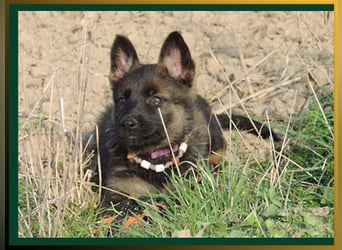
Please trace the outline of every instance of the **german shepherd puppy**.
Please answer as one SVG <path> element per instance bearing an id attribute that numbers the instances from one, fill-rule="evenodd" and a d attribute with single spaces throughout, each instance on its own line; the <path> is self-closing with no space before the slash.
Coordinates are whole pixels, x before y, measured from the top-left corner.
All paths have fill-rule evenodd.
<path id="1" fill-rule="evenodd" d="M 112 88 L 114 105 L 107 108 L 99 121 L 99 143 L 103 191 L 103 206 L 108 207 L 119 203 L 126 199 L 125 195 L 136 197 L 145 197 L 152 193 L 161 192 L 167 181 L 167 175 L 174 171 L 183 176 L 191 166 L 185 162 L 196 162 L 200 156 L 208 160 L 212 164 L 219 163 L 225 146 L 225 142 L 222 133 L 222 128 L 229 129 L 229 124 L 232 120 L 238 127 L 265 138 L 272 136 L 274 140 L 280 139 L 270 129 L 257 122 L 253 122 L 242 116 L 234 115 L 229 118 L 227 114 L 214 115 L 209 105 L 204 98 L 198 95 L 193 87 L 193 83 L 195 75 L 195 64 L 192 58 L 188 47 L 179 32 L 173 32 L 168 35 L 161 48 L 158 62 L 154 64 L 141 64 L 138 58 L 136 50 L 128 38 L 120 35 L 116 36 L 111 51 L 110 83 Z"/>

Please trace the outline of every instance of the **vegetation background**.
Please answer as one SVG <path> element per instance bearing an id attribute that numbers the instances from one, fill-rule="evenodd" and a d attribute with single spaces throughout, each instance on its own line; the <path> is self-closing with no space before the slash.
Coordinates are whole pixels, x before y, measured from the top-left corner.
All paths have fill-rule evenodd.
<path id="1" fill-rule="evenodd" d="M 129 37 L 136 47 L 141 61 L 148 63 L 156 62 L 161 45 L 167 34 L 174 30 L 181 31 L 191 51 L 197 67 L 196 85 L 198 92 L 208 99 L 216 112 L 233 108 L 235 112 L 272 124 L 284 139 L 280 146 L 245 133 L 226 131 L 228 145 L 227 154 L 228 163 L 221 166 L 221 174 L 219 178 L 212 176 L 205 165 L 199 162 L 196 166 L 202 175 L 203 185 L 197 186 L 193 183 L 173 176 L 172 180 L 178 188 L 168 199 L 177 200 L 178 205 L 169 207 L 167 219 L 152 211 L 153 224 L 144 223 L 125 229 L 119 225 L 114 236 L 123 237 L 334 237 L 334 193 L 333 162 L 334 18 L 332 12 L 254 12 L 250 11 L 236 12 L 125 12 L 69 12 L 21 11 L 19 15 L 19 158 L 18 237 L 93 237 L 95 225 L 100 224 L 96 208 L 99 196 L 91 187 L 91 169 L 85 170 L 93 156 L 81 142 L 88 131 L 95 129 L 97 117 L 111 101 L 111 92 L 108 81 L 110 48 L 115 34 L 123 34 Z M 98 236 L 107 236 L 107 228 L 103 227 Z"/>

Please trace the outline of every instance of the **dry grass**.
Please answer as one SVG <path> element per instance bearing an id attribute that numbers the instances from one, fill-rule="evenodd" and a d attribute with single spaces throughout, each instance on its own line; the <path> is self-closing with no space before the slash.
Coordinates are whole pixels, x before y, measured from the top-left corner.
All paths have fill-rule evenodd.
<path id="1" fill-rule="evenodd" d="M 78 216 L 75 206 L 79 209 L 93 209 L 90 204 L 96 205 L 97 197 L 91 189 L 92 184 L 90 180 L 93 172 L 86 168 L 93 156 L 93 152 L 88 152 L 86 148 L 88 144 L 84 144 L 84 135 L 87 131 L 83 131 L 82 117 L 88 81 L 88 62 L 89 50 L 87 50 L 87 26 L 85 21 L 83 28 L 83 40 L 82 45 L 79 49 L 79 62 L 77 75 L 78 81 L 78 87 L 77 118 L 68 120 L 73 129 L 65 127 L 64 102 L 63 95 L 59 100 L 59 117 L 54 117 L 53 106 L 55 102 L 55 79 L 53 74 L 33 108 L 30 114 L 19 113 L 19 215 L 19 237 L 58 237 L 65 236 L 68 224 L 66 218 L 75 217 L 76 221 Z M 43 99 L 49 99 L 50 111 L 47 115 L 39 110 Z M 20 95 L 25 97 L 25 87 Z M 28 104 L 31 100 L 24 100 Z"/>

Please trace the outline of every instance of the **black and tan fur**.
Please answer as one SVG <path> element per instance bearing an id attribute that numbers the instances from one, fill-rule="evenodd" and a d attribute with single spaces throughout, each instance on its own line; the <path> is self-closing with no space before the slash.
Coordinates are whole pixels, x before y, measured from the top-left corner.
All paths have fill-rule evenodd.
<path id="1" fill-rule="evenodd" d="M 195 163 L 200 156 L 206 159 L 214 159 L 214 153 L 221 153 L 224 148 L 224 141 L 221 128 L 229 128 L 230 118 L 225 114 L 215 116 L 205 99 L 197 94 L 193 87 L 193 83 L 195 75 L 195 64 L 192 59 L 188 47 L 179 32 L 171 32 L 162 45 L 158 62 L 154 64 L 140 64 L 134 45 L 125 37 L 120 35 L 116 36 L 111 52 L 111 60 L 110 81 L 113 93 L 114 104 L 105 111 L 99 121 L 100 136 L 99 141 L 102 178 L 102 185 L 106 188 L 102 190 L 104 206 L 120 203 L 125 197 L 108 189 L 117 191 L 139 198 L 151 193 L 160 192 L 167 181 L 165 173 L 159 173 L 141 168 L 138 164 L 127 159 L 127 154 L 133 152 L 145 159 L 155 164 L 163 163 L 169 160 L 170 156 L 158 158 L 154 160 L 150 158 L 150 153 L 157 150 L 170 147 L 165 132 L 158 109 L 159 108 L 164 120 L 171 144 L 181 144 L 188 136 L 188 149 L 181 159 L 182 162 L 190 161 Z M 251 123 L 248 119 L 241 116 L 233 115 L 232 119 L 238 127 L 260 135 L 265 138 L 270 136 L 270 130 L 258 122 Z M 183 175 L 188 169 L 189 165 L 180 163 L 179 168 Z M 173 166 L 165 172 L 176 171 Z M 278 139 L 274 133 L 273 139 Z"/>

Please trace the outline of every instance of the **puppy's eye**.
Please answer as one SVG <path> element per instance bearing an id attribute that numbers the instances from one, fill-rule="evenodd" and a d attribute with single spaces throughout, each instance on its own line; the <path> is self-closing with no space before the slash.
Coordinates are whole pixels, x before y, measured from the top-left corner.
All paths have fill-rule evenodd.
<path id="1" fill-rule="evenodd" d="M 131 95 L 131 91 L 130 89 L 126 89 L 123 93 L 119 93 L 122 94 L 116 99 L 117 103 L 121 104 L 126 102 L 127 99 L 128 101 Z"/>
<path id="2" fill-rule="evenodd" d="M 117 103 L 124 103 L 126 100 L 126 98 L 122 96 L 121 96 L 117 99 Z"/>
<path id="3" fill-rule="evenodd" d="M 151 99 L 151 104 L 154 106 L 159 106 L 161 103 L 161 98 L 158 96 L 153 96 Z"/>

